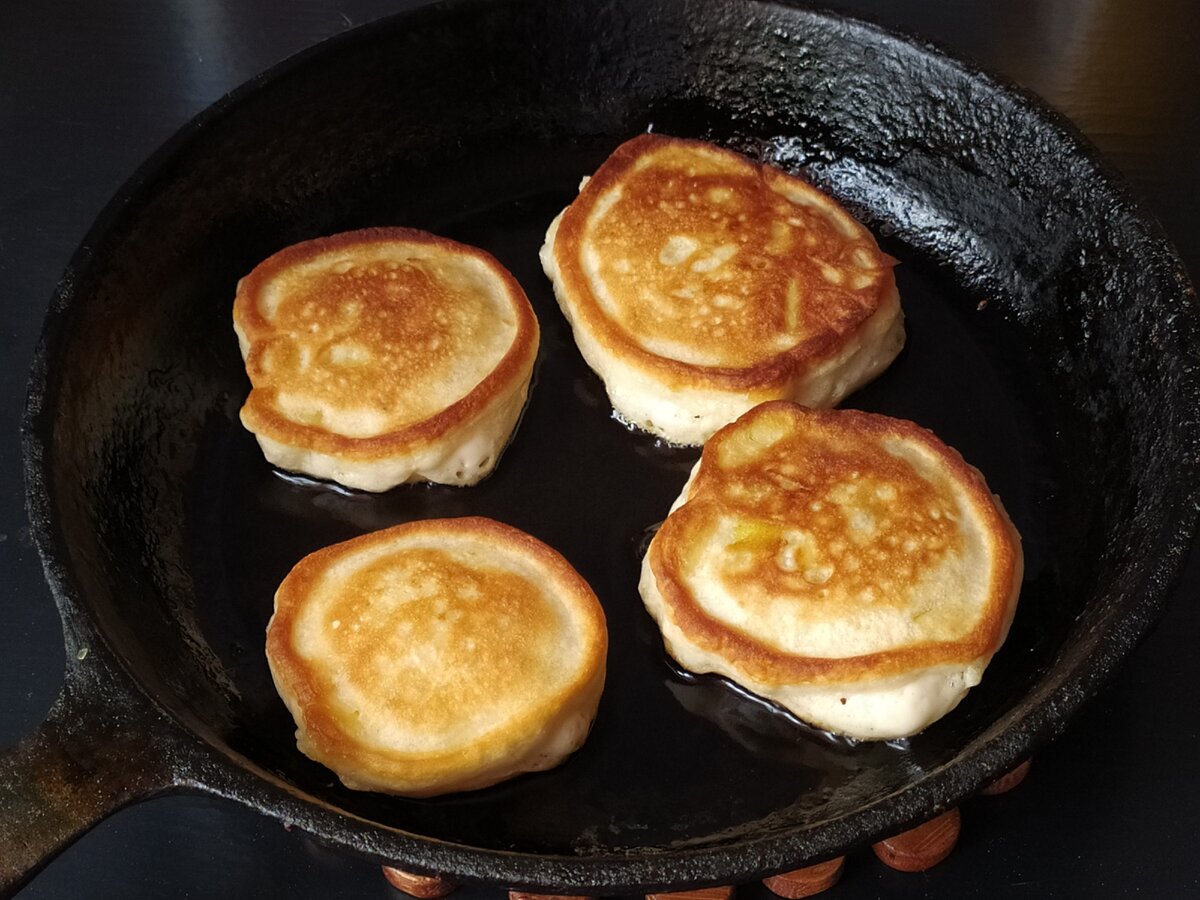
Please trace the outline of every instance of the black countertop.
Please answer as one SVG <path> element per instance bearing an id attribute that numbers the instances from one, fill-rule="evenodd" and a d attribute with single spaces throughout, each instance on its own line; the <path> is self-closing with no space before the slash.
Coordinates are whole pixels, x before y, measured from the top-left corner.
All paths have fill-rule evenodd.
<path id="1" fill-rule="evenodd" d="M 90 4 L 52 0 L 39 4 L 6 3 L 0 10 L 0 340 L 7 365 L 0 395 L 0 744 L 10 744 L 41 720 L 61 685 L 63 651 L 57 615 L 29 537 L 24 509 L 18 433 L 28 367 L 46 305 L 64 265 L 100 208 L 143 159 L 194 114 L 235 86 L 288 55 L 333 34 L 413 4 L 380 0 L 285 0 Z M 1028 781 L 1012 794 L 967 802 L 963 837 L 951 859 L 922 875 L 889 871 L 866 850 L 855 851 L 834 897 L 1200 897 L 1200 699 L 1200 603 L 1200 556 L 1194 553 L 1168 613 L 1111 684 L 1036 761 Z M 1079 125 L 1162 222 L 1193 274 L 1200 271 L 1200 171 L 1194 144 L 1200 136 L 1200 9 L 1187 0 L 1050 0 L 1043 2 L 859 2 L 830 4 L 926 36 L 1037 93 Z M 373 864 L 324 849 L 239 806 L 205 798 L 172 795 L 116 813 L 64 853 L 28 886 L 21 897 L 215 897 L 265 895 L 312 897 L 394 897 Z M 471 887 L 455 896 L 500 899 L 502 891 Z M 741 897 L 771 897 L 758 885 L 742 888 Z"/>

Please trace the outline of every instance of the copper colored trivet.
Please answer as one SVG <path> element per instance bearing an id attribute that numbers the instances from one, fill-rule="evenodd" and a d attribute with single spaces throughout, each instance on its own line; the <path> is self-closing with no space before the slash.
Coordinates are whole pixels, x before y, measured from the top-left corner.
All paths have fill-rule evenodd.
<path id="1" fill-rule="evenodd" d="M 669 892 L 650 894 L 646 895 L 647 900 L 730 900 L 734 892 L 734 886 L 719 886 L 715 887 L 676 892 Z"/>
<path id="2" fill-rule="evenodd" d="M 878 858 L 893 869 L 906 872 L 919 872 L 931 868 L 948 857 L 956 845 L 961 831 L 961 813 L 956 807 L 919 826 L 875 843 L 873 849 Z M 844 868 L 845 857 L 838 857 L 826 861 L 769 877 L 762 882 L 770 891 L 786 900 L 800 900 L 826 891 L 838 883 Z M 383 865 L 383 874 L 393 887 L 421 900 L 438 900 L 453 891 L 458 885 L 445 877 L 420 875 Z M 734 893 L 733 885 L 685 891 L 648 894 L 645 900 L 731 900 Z M 1010 791 L 1024 781 L 1031 767 L 1031 760 L 1027 759 L 1015 768 L 980 790 L 980 795 L 993 796 Z M 507 900 L 590 900 L 583 896 L 542 894 L 511 890 Z"/>
<path id="3" fill-rule="evenodd" d="M 900 871 L 917 872 L 930 868 L 948 857 L 956 844 L 961 830 L 961 815 L 956 807 L 925 823 L 874 844 L 873 849 L 878 858 L 889 866 Z"/>
<path id="4" fill-rule="evenodd" d="M 842 875 L 845 857 L 838 857 L 827 861 L 784 873 L 764 879 L 763 883 L 770 891 L 788 900 L 798 900 L 824 892 L 836 884 Z"/>
<path id="5" fill-rule="evenodd" d="M 437 900 L 447 895 L 456 889 L 457 885 L 449 879 L 439 876 L 431 876 L 415 874 L 387 866 L 382 866 L 382 873 L 391 886 L 421 900 Z"/>
<path id="6" fill-rule="evenodd" d="M 1029 771 L 1031 764 L 1031 760 L 1027 759 L 1015 768 L 979 791 L 980 794 L 990 796 L 999 795 L 1011 790 L 1023 782 Z"/>

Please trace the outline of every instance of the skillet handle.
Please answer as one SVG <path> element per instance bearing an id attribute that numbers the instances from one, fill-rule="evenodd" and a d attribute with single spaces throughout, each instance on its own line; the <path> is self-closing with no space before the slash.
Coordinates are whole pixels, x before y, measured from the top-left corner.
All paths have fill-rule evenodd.
<path id="1" fill-rule="evenodd" d="M 171 784 L 160 750 L 148 736 L 155 730 L 147 719 L 148 705 L 142 697 L 114 696 L 121 691 L 95 677 L 82 666 L 71 667 L 62 691 L 44 721 L 29 735 L 0 753 L 0 898 L 11 897 L 62 850 L 105 817 L 132 802 L 165 791 Z"/>

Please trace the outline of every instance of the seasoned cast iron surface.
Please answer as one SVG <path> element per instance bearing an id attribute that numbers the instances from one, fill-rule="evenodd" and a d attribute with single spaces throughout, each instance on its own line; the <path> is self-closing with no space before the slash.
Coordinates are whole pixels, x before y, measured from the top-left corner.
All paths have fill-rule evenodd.
<path id="1" fill-rule="evenodd" d="M 1049 736 L 1152 619 L 1192 523 L 1176 478 L 1195 471 L 1192 297 L 1170 251 L 1064 129 L 1023 98 L 935 54 L 861 25 L 773 6 L 719 3 L 630 3 L 606 5 L 456 4 L 357 32 L 213 112 L 149 165 L 91 240 L 61 296 L 72 308 L 50 324 L 50 384 L 37 430 L 48 438 L 47 487 L 78 594 L 121 659 L 156 701 L 232 761 L 181 774 L 290 818 L 303 808 L 271 787 L 247 794 L 238 766 L 373 823 L 486 850 L 597 859 L 589 873 L 451 851 L 437 860 L 471 876 L 598 884 L 702 880 L 781 867 L 919 819 L 957 800 Z M 849 745 L 814 733 L 717 682 L 674 673 L 635 592 L 639 552 L 681 486 L 696 452 L 669 449 L 612 421 L 602 387 L 581 362 L 535 258 L 546 224 L 617 142 L 646 129 L 716 140 L 805 175 L 856 210 L 894 256 L 911 338 L 893 368 L 846 403 L 928 425 L 986 474 L 1024 536 L 1028 574 L 1010 641 L 960 709 L 906 744 Z M 592 584 L 609 614 L 609 683 L 589 742 L 564 767 L 470 795 L 418 802 L 352 792 L 299 754 L 262 657 L 262 635 L 277 582 L 302 555 L 328 543 L 411 518 L 487 514 L 529 531 L 559 549 Z M 403 487 L 376 498 L 282 477 L 268 467 L 236 417 L 247 387 L 229 318 L 235 283 L 259 260 L 287 243 L 338 230 L 382 223 L 423 227 L 491 250 L 526 288 L 542 322 L 543 342 L 528 412 L 495 474 L 478 488 Z M 386 855 L 388 842 L 318 808 L 303 824 L 329 840 Z M 717 847 L 731 852 L 638 868 L 622 856 Z"/>
<path id="2" fill-rule="evenodd" d="M 486 177 L 488 198 L 517 195 L 448 220 L 430 208 L 373 209 L 352 221 L 406 221 L 491 250 L 527 288 L 544 330 L 534 390 L 520 429 L 494 475 L 474 490 L 413 485 L 375 497 L 282 478 L 264 462 L 254 440 L 236 422 L 243 393 L 238 354 L 221 319 L 211 340 L 226 347 L 218 370 L 229 373 L 228 400 L 206 429 L 183 523 L 199 605 L 199 625 L 241 697 L 225 737 L 234 749 L 318 796 L 377 821 L 467 844 L 560 853 L 684 845 L 743 834 L 750 828 L 808 825 L 886 796 L 926 769 L 942 764 L 1017 698 L 1061 644 L 1075 609 L 1059 589 L 1060 549 L 1047 544 L 1046 532 L 1058 516 L 1051 451 L 1038 436 L 1045 423 L 1020 398 L 1039 395 L 1019 330 L 1004 322 L 1001 310 L 977 310 L 978 299 L 937 277 L 904 245 L 888 249 L 912 261 L 898 271 L 912 335 L 910 346 L 892 371 L 854 399 L 853 406 L 908 417 L 934 428 L 982 467 L 1025 533 L 1030 562 L 1025 608 L 1006 653 L 960 713 L 906 745 L 849 744 L 826 738 L 734 693 L 716 679 L 680 677 L 667 664 L 657 630 L 641 605 L 635 583 L 648 534 L 678 494 L 699 451 L 670 449 L 613 421 L 601 382 L 583 365 L 535 256 L 547 223 L 571 196 L 573 186 L 612 149 L 608 139 L 561 162 L 570 174 L 556 185 L 542 172 L 519 173 L 507 160 Z M 260 646 L 275 587 L 297 559 L 321 546 L 404 520 L 468 514 L 497 517 L 545 539 L 565 554 L 595 589 L 607 611 L 611 644 L 607 686 L 594 732 L 568 766 L 492 789 L 434 802 L 407 801 L 350 791 L 294 749 L 292 720 L 274 691 Z M 439 186 L 454 176 L 450 165 L 427 179 Z"/>

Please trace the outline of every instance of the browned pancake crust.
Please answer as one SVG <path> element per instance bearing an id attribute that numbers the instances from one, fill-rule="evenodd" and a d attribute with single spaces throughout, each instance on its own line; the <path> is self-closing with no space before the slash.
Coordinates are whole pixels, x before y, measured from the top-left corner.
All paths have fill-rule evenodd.
<path id="1" fill-rule="evenodd" d="M 648 549 L 650 565 L 670 616 L 693 643 L 736 664 L 751 677 L 765 684 L 847 684 L 865 678 L 875 680 L 944 664 L 965 663 L 992 654 L 1003 640 L 1014 597 L 1016 574 L 1021 563 L 1018 536 L 979 472 L 927 430 L 909 421 L 851 410 L 811 410 L 784 400 L 761 404 L 714 435 L 706 445 L 686 503 L 669 515 Z M 881 476 L 897 488 L 895 498 L 877 501 L 872 513 L 886 519 L 886 532 L 912 540 L 915 546 L 879 546 L 860 585 L 840 560 L 838 592 L 847 593 L 891 578 L 895 594 L 880 593 L 878 603 L 899 602 L 914 579 L 946 554 L 957 552 L 962 536 L 945 512 L 945 500 L 907 462 L 886 452 L 880 443 L 890 437 L 922 446 L 937 458 L 941 472 L 967 493 L 982 530 L 994 549 L 991 571 L 979 575 L 990 579 L 991 589 L 978 619 L 956 640 L 932 641 L 869 654 L 840 658 L 807 657 L 784 653 L 708 615 L 679 577 L 690 567 L 689 552 L 693 536 L 718 515 L 731 513 L 769 528 L 779 522 L 814 533 L 824 553 L 846 538 L 847 527 L 829 506 L 819 502 L 831 486 L 852 480 L 859 473 Z M 794 421 L 800 433 L 774 445 L 750 466 L 730 470 L 721 459 L 734 430 L 747 428 L 756 418 L 782 412 Z M 774 566 L 759 566 L 746 579 L 770 593 L 772 583 L 787 577 Z M 800 473 L 783 475 L 780 466 L 799 463 Z M 804 584 L 802 572 L 785 585 L 790 590 Z M 812 585 L 810 602 L 820 603 L 818 586 Z M 873 500 L 865 497 L 854 501 L 870 508 Z M 746 541 L 759 540 L 752 526 Z M 939 508 L 939 519 L 926 513 Z"/>
<path id="2" fill-rule="evenodd" d="M 672 385 L 761 392 L 779 390 L 837 353 L 895 289 L 894 259 L 881 251 L 873 237 L 830 197 L 774 167 L 757 164 L 736 153 L 696 141 L 645 134 L 622 144 L 589 180 L 561 218 L 553 250 L 559 278 L 576 314 L 606 347 Z M 723 265 L 734 272 L 729 284 L 749 291 L 734 313 L 719 309 L 697 320 L 694 299 L 676 297 L 671 315 L 663 320 L 628 303 L 629 325 L 617 322 L 600 305 L 582 268 L 581 249 L 599 198 L 620 183 L 624 209 L 590 238 L 603 251 L 605 267 L 628 263 L 633 268 L 618 279 L 629 286 L 654 285 L 657 300 L 670 303 L 676 286 L 666 280 L 656 250 L 676 233 L 723 234 L 731 245 L 750 235 L 761 245 L 748 245 Z M 666 177 L 653 164 L 643 173 L 635 169 L 640 158 L 670 148 L 694 149 L 721 156 L 720 172 Z M 681 340 L 723 358 L 724 365 L 696 365 L 648 351 L 634 336 Z M 802 340 L 780 353 L 769 349 L 781 333 L 799 334 Z M 783 185 L 811 199 L 811 207 L 789 201 L 772 187 Z M 777 236 L 772 230 L 789 219 L 800 221 L 802 235 Z M 725 203 L 694 203 L 715 191 L 732 199 Z M 818 210 L 837 209 L 844 220 L 840 228 Z M 789 283 L 795 283 L 804 301 L 789 304 Z M 786 242 L 777 250 L 767 250 L 774 239 Z M 850 280 L 836 273 L 853 272 Z"/>
<path id="3" fill-rule="evenodd" d="M 275 612 L 267 628 L 266 651 L 277 684 L 285 688 L 303 717 L 305 736 L 316 757 L 338 772 L 381 782 L 418 779 L 430 782 L 475 768 L 510 744 L 525 740 L 555 713 L 595 686 L 594 674 L 604 669 L 608 635 L 603 611 L 589 585 L 560 554 L 532 536 L 495 520 L 478 517 L 413 521 L 318 550 L 300 561 L 281 584 L 275 599 Z M 451 752 L 401 753 L 368 748 L 345 731 L 338 719 L 347 715 L 329 704 L 334 691 L 321 670 L 295 652 L 293 632 L 304 604 L 331 566 L 349 555 L 417 533 L 423 537 L 467 535 L 486 538 L 491 544 L 512 549 L 549 576 L 563 601 L 582 612 L 584 653 L 571 663 L 577 675 L 554 694 L 547 692 L 536 706 L 505 722 L 502 734 L 489 735 L 487 745 L 469 745 Z M 491 685 L 457 685 L 455 697 L 422 697 L 421 684 L 397 685 L 391 702 L 406 721 L 436 730 L 454 722 L 456 704 L 481 702 L 481 692 L 504 690 L 504 681 L 537 677 L 539 665 L 549 664 L 555 633 L 542 610 L 531 608 L 526 580 L 511 573 L 486 570 L 479 573 L 440 571 L 437 551 L 419 550 L 417 563 L 429 565 L 429 577 L 446 581 L 445 588 L 480 589 L 494 617 L 482 622 L 477 616 L 454 626 L 463 660 L 475 654 L 498 662 Z M 339 589 L 349 595 L 340 611 L 348 623 L 359 618 L 355 606 L 367 602 L 372 586 L 372 572 L 365 572 L 357 584 Z M 410 617 L 417 636 L 437 614 L 416 603 Z M 369 669 L 366 658 L 373 649 L 369 632 L 355 641 L 364 669 Z M 353 682 L 355 650 L 351 648 L 348 678 Z M 377 623 L 379 628 L 395 629 L 399 622 Z M 455 667 L 455 657 L 442 658 L 445 667 Z M 467 640 L 477 641 L 474 654 L 465 647 Z"/>
<path id="4" fill-rule="evenodd" d="M 418 230 L 399 227 L 379 227 L 341 233 L 296 244 L 273 254 L 239 282 L 234 304 L 234 320 L 251 347 L 245 363 L 252 387 L 241 414 L 247 429 L 286 445 L 345 459 L 368 461 L 433 444 L 457 426 L 473 420 L 527 371 L 537 350 L 538 326 L 531 305 L 516 279 L 486 251 Z M 367 437 L 353 437 L 286 417 L 279 409 L 277 399 L 287 385 L 277 373 L 288 366 L 273 366 L 270 373 L 264 363 L 265 354 L 281 349 L 270 340 L 282 329 L 263 314 L 263 288 L 285 271 L 333 250 L 349 251 L 383 242 L 424 244 L 481 260 L 502 283 L 511 299 L 517 328 L 512 344 L 494 369 L 463 397 L 430 416 L 391 431 Z M 430 346 L 438 337 L 436 319 L 423 313 L 442 302 L 453 305 L 453 299 L 441 296 L 437 284 L 420 272 L 376 272 L 365 277 L 352 270 L 323 278 L 306 292 L 307 307 L 299 324 L 334 323 L 346 303 L 369 303 L 389 274 L 411 279 L 408 304 L 394 305 L 354 336 L 373 352 L 396 363 L 383 373 L 366 366 L 358 379 L 336 391 L 340 399 L 354 398 L 367 403 L 411 384 L 419 389 L 423 363 L 420 357 L 470 351 L 470 347 Z"/>

